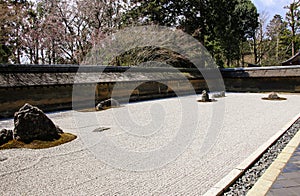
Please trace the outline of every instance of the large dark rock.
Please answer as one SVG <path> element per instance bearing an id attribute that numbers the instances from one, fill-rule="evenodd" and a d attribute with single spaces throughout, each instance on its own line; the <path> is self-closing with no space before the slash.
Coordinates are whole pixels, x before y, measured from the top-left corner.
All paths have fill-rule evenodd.
<path id="1" fill-rule="evenodd" d="M 118 101 L 114 99 L 111 98 L 100 102 L 96 107 L 96 110 L 101 111 L 99 110 L 103 110 L 110 107 L 119 107 L 120 105 Z"/>
<path id="2" fill-rule="evenodd" d="M 35 140 L 43 140 L 50 141 L 61 138 L 60 137 L 59 133 L 62 133 L 62 130 L 55 125 L 39 108 L 32 106 L 29 104 L 25 104 L 19 111 L 15 113 L 14 118 L 14 123 L 15 127 L 14 132 L 14 137 L 16 140 L 20 140 L 25 142 L 29 142 Z"/>
<path id="3" fill-rule="evenodd" d="M 12 130 L 2 129 L 0 132 L 0 146 L 10 141 L 11 140 L 13 140 L 13 132 Z"/>

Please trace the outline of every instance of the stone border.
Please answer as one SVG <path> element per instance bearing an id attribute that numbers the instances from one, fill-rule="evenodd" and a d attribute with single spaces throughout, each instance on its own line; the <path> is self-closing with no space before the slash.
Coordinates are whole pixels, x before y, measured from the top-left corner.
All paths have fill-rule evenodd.
<path id="1" fill-rule="evenodd" d="M 260 158 L 274 142 L 276 142 L 300 117 L 300 113 L 299 113 L 278 132 L 262 145 L 253 153 L 245 160 L 240 164 L 234 168 L 231 172 L 222 179 L 209 190 L 203 195 L 205 196 L 211 196 L 220 195 L 230 187 L 238 178 L 242 176 L 244 172 Z M 298 131 L 298 133 L 290 142 L 292 142 L 296 136 L 299 137 L 300 133 Z M 269 188 L 271 187 L 273 183 L 272 182 Z M 266 187 L 266 184 L 262 185 Z M 289 146 L 290 143 L 287 145 Z M 280 158 L 280 156 L 277 157 Z"/>
<path id="2" fill-rule="evenodd" d="M 246 196 L 266 195 L 280 174 L 282 170 L 290 159 L 300 143 L 300 131 L 297 132 L 297 133 L 292 139 L 278 156 L 276 159 L 254 185 L 249 191 Z"/>

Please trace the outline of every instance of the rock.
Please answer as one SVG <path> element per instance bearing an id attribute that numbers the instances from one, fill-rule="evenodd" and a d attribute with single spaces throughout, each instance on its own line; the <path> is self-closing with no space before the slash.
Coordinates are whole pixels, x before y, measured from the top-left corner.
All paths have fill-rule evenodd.
<path id="1" fill-rule="evenodd" d="M 32 106 L 29 104 L 25 104 L 19 111 L 15 113 L 14 118 L 14 122 L 15 128 L 13 132 L 14 138 L 14 139 L 26 142 L 30 142 L 34 140 L 41 140 L 50 141 L 61 138 L 60 137 L 59 133 L 63 133 L 61 129 L 54 124 L 43 112 L 43 111 L 36 107 Z"/>
<path id="2" fill-rule="evenodd" d="M 2 129 L 0 132 L 0 146 L 10 141 L 11 140 L 13 140 L 13 132 L 12 130 Z"/>
<path id="3" fill-rule="evenodd" d="M 220 94 L 221 97 L 225 97 L 226 95 L 225 96 L 225 91 L 221 91 Z"/>
<path id="4" fill-rule="evenodd" d="M 110 129 L 111 128 L 105 127 L 100 127 L 96 129 L 92 132 L 102 132 Z"/>
<path id="5" fill-rule="evenodd" d="M 277 101 L 288 100 L 286 98 L 280 97 L 279 96 L 277 93 L 273 92 L 269 94 L 268 97 L 261 98 L 264 100 L 270 100 Z"/>
<path id="6" fill-rule="evenodd" d="M 279 97 L 277 93 L 273 92 L 270 94 L 269 93 L 268 99 L 279 99 Z"/>
<path id="7" fill-rule="evenodd" d="M 204 90 L 202 91 L 201 100 L 203 102 L 209 102 L 210 101 L 209 96 L 206 90 Z"/>
<path id="8" fill-rule="evenodd" d="M 99 110 L 103 110 L 108 107 L 119 107 L 120 105 L 118 101 L 112 98 L 105 100 L 100 102 L 96 107 L 96 110 L 101 111 Z"/>
<path id="9" fill-rule="evenodd" d="M 216 98 L 220 98 L 225 97 L 225 93 L 226 92 L 223 91 L 213 94 L 213 96 L 211 97 Z"/>

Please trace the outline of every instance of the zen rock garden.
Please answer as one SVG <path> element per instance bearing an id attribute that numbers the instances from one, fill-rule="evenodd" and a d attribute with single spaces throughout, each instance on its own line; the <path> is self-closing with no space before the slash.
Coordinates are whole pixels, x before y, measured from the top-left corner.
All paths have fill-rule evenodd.
<path id="1" fill-rule="evenodd" d="M 26 148 L 44 148 L 56 146 L 64 143 L 69 142 L 76 138 L 76 136 L 71 134 L 65 133 L 57 126 L 44 114 L 42 110 L 29 104 L 25 104 L 19 111 L 15 113 L 14 118 L 14 130 L 1 129 L 0 134 L 0 149 L 25 147 Z"/>
<path id="2" fill-rule="evenodd" d="M 46 148 L 55 146 L 72 141 L 77 137 L 71 134 L 65 133 L 47 117 L 42 110 L 29 104 L 25 104 L 24 106 L 19 109 L 19 111 L 14 114 L 14 130 L 4 129 L 0 130 L 0 149 L 19 148 Z M 96 105 L 95 110 L 100 111 L 115 107 L 121 107 L 118 101 L 112 98 L 110 98 L 103 101 Z M 217 100 L 211 99 L 209 94 L 206 90 L 202 90 L 201 99 L 197 102 L 213 102 Z M 287 99 L 280 97 L 277 93 L 273 92 L 268 95 L 269 96 L 261 99 L 265 100 L 278 101 Z M 225 92 L 219 92 L 217 93 L 212 93 L 211 96 L 213 98 L 220 98 L 225 97 Z"/>

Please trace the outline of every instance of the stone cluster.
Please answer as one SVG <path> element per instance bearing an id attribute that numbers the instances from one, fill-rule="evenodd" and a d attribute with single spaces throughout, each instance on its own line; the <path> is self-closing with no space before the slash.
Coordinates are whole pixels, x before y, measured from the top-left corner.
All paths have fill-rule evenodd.
<path id="1" fill-rule="evenodd" d="M 280 98 L 277 93 L 273 92 L 268 95 L 268 99 L 275 100 Z"/>
<path id="2" fill-rule="evenodd" d="M 55 140 L 60 138 L 60 134 L 64 132 L 57 126 L 44 114 L 42 110 L 29 104 L 25 104 L 19 111 L 15 113 L 14 118 L 14 130 L 8 130 L 4 129 L 0 131 L 0 145 L 2 145 L 13 139 L 25 142 L 30 142 L 34 140 L 41 140 L 50 141 Z"/>
<path id="3" fill-rule="evenodd" d="M 110 107 L 119 107 L 120 105 L 118 101 L 112 98 L 109 98 L 109 99 L 102 101 L 98 104 L 97 103 L 96 110 L 99 111 L 104 110 Z"/>

